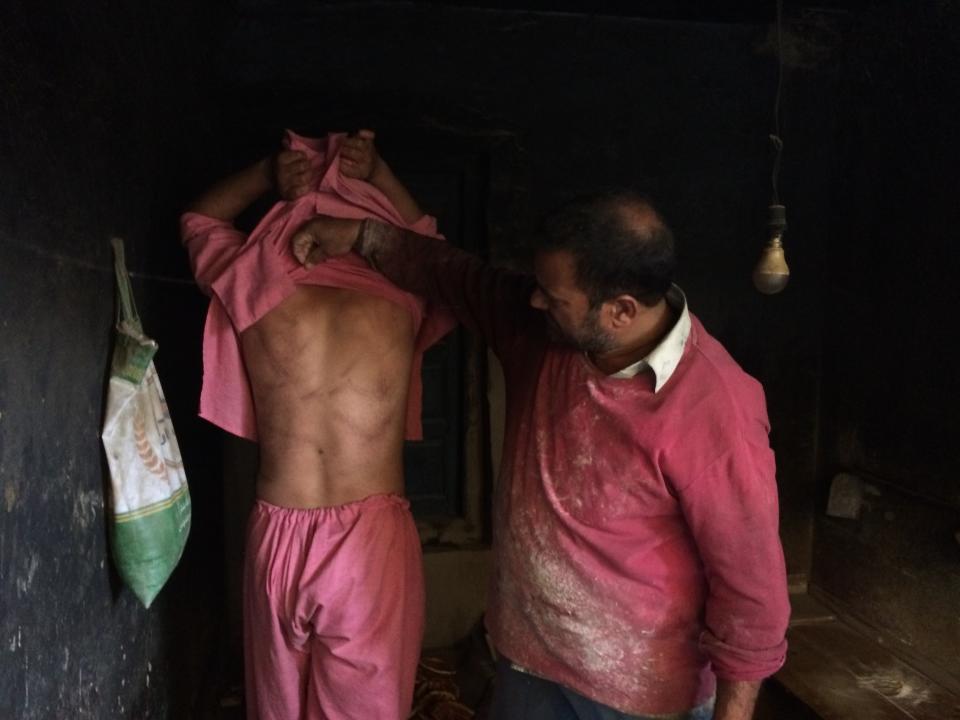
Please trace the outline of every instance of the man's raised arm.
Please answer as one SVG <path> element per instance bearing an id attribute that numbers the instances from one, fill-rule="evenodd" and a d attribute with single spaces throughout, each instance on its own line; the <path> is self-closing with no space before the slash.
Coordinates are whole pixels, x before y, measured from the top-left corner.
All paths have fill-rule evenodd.
<path id="1" fill-rule="evenodd" d="M 248 167 L 225 178 L 214 185 L 190 205 L 187 210 L 213 219 L 231 222 L 256 200 L 272 189 L 285 200 L 294 200 L 310 190 L 313 172 L 304 153 L 290 150 L 282 150 L 275 155 L 268 156 Z"/>
<path id="2" fill-rule="evenodd" d="M 247 236 L 233 225 L 233 221 L 256 200 L 269 191 L 274 190 L 285 199 L 294 199 L 309 190 L 313 172 L 304 154 L 297 151 L 282 150 L 276 156 L 269 156 L 219 181 L 187 207 L 181 219 L 181 238 L 189 253 L 191 268 L 199 286 L 205 293 L 210 294 L 212 285 L 230 266 L 236 254 L 246 241 Z"/>
<path id="3" fill-rule="evenodd" d="M 355 220 L 319 216 L 304 224 L 292 237 L 291 250 L 305 267 L 354 251 L 367 259 L 370 264 L 398 286 L 449 310 L 468 328 L 480 334 L 497 354 L 539 319 L 538 313 L 529 306 L 529 298 L 534 286 L 532 278 L 508 271 L 491 267 L 475 256 L 438 239 L 420 235 L 373 219 Z"/>

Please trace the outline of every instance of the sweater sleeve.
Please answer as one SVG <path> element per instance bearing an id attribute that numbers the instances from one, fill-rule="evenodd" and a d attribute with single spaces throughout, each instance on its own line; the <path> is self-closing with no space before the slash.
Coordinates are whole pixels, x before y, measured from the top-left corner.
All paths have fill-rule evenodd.
<path id="1" fill-rule="evenodd" d="M 396 230 L 379 241 L 376 250 L 367 257 L 374 267 L 401 288 L 422 296 L 439 306 L 448 310 L 469 329 L 480 334 L 501 360 L 513 350 L 527 328 L 539 321 L 538 313 L 529 306 L 529 298 L 534 284 L 532 278 L 515 272 L 491 267 L 475 256 L 443 241 L 408 231 Z"/>
<path id="2" fill-rule="evenodd" d="M 775 673 L 785 661 L 786 645 L 785 635 L 790 612 L 784 557 L 778 533 L 778 505 L 773 454 L 767 443 L 757 444 L 741 438 L 679 493 L 679 499 L 702 561 L 708 586 L 701 646 L 711 659 L 714 672 L 719 679 L 737 681 L 759 680 Z"/>
<path id="3" fill-rule="evenodd" d="M 181 239 L 187 249 L 193 274 L 202 291 L 208 295 L 212 293 L 211 286 L 224 272 L 247 240 L 247 235 L 234 227 L 231 223 L 192 212 L 183 213 L 180 221 Z"/>

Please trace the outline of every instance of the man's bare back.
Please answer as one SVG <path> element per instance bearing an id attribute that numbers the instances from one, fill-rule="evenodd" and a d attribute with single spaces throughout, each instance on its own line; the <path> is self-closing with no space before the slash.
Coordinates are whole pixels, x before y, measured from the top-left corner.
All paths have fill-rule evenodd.
<path id="1" fill-rule="evenodd" d="M 261 456 L 256 495 L 274 505 L 303 508 L 339 505 L 379 493 L 403 493 L 402 456 L 406 406 L 414 342 L 413 320 L 404 308 L 381 298 L 350 290 L 313 286 L 299 286 L 296 292 L 241 335 L 243 355 L 254 396 Z"/>
<path id="2" fill-rule="evenodd" d="M 252 392 L 260 459 L 256 501 L 250 511 L 244 560 L 244 635 L 247 710 L 264 720 L 300 717 L 355 717 L 401 720 L 409 716 L 424 620 L 421 542 L 403 490 L 402 443 L 408 431 L 408 397 L 413 367 L 419 361 L 422 305 L 324 285 L 303 284 L 239 334 L 243 364 L 231 378 L 241 383 L 244 369 Z M 188 216 L 197 230 L 186 238 L 198 277 L 208 289 L 231 261 L 241 263 L 230 270 L 250 273 L 251 263 L 230 255 L 250 241 L 232 222 L 259 198 L 273 191 L 292 204 L 316 192 L 293 209 L 313 211 L 325 192 L 320 183 L 331 163 L 338 161 L 340 180 L 369 182 L 392 206 L 391 219 L 407 227 L 424 219 L 419 206 L 375 151 L 373 131 L 361 130 L 352 137 L 329 135 L 326 148 L 335 154 L 318 152 L 319 143 L 288 133 L 288 142 L 299 148 L 283 150 L 221 180 L 189 206 Z M 365 190 L 356 194 L 359 208 L 369 212 L 384 210 L 383 201 Z M 271 275 L 248 286 L 246 291 L 269 293 Z M 243 394 L 242 412 L 249 413 L 248 395 Z"/>
<path id="3" fill-rule="evenodd" d="M 371 494 L 403 491 L 402 452 L 410 374 L 414 347 L 414 322 L 406 310 L 384 299 L 351 290 L 305 285 L 241 334 L 242 353 L 253 393 L 261 457 L 257 491 L 260 498 L 276 505 L 301 508 L 335 505 L 361 499 Z M 317 182 L 317 173 L 302 152 L 283 151 L 223 180 L 191 205 L 192 212 L 231 222 L 257 198 L 274 188 L 284 199 L 293 200 L 308 192 Z M 364 180 L 383 192 L 407 223 L 417 221 L 424 213 L 375 151 L 372 131 L 364 130 L 341 143 L 340 172 L 344 177 Z"/>

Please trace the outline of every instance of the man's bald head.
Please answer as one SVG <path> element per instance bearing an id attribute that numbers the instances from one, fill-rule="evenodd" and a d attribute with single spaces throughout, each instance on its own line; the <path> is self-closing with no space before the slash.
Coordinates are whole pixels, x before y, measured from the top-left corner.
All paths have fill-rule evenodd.
<path id="1" fill-rule="evenodd" d="M 576 266 L 577 281 L 593 307 L 622 294 L 630 295 L 646 305 L 655 305 L 666 293 L 673 281 L 676 268 L 676 255 L 673 234 L 648 197 L 639 193 L 621 190 L 579 198 L 565 205 L 546 219 L 537 248 L 538 252 L 566 251 L 572 255 Z"/>

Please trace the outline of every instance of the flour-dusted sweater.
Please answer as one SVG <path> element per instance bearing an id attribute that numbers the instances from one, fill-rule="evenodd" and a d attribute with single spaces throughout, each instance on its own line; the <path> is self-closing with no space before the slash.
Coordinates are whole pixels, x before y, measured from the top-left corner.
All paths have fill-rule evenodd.
<path id="1" fill-rule="evenodd" d="M 789 607 L 784 559 L 778 535 L 778 500 L 763 390 L 684 307 L 681 319 L 643 371 L 630 379 L 605 376 L 578 350 L 549 341 L 543 314 L 528 306 L 533 279 L 489 267 L 465 252 L 409 233 L 377 250 L 372 261 L 390 280 L 453 311 L 461 321 L 482 334 L 502 362 L 506 385 L 506 427 L 494 512 L 494 567 L 486 622 L 496 648 L 522 668 L 629 714 L 677 713 L 702 703 L 715 692 L 715 679 L 756 680 L 774 673 L 784 661 Z"/>

